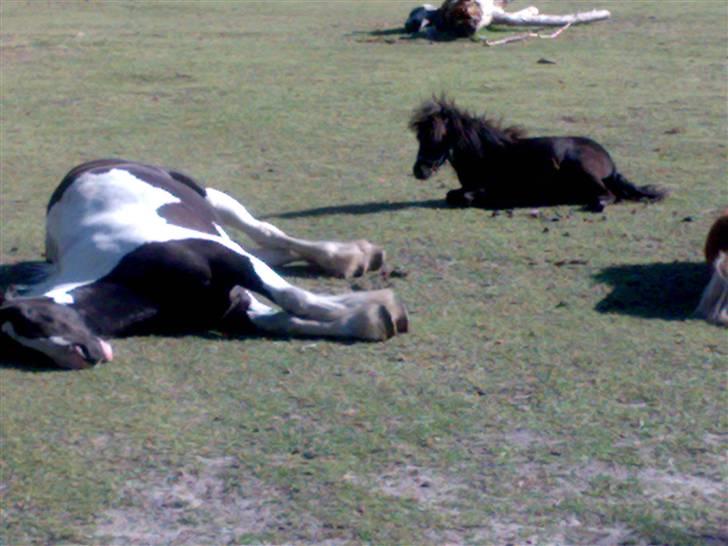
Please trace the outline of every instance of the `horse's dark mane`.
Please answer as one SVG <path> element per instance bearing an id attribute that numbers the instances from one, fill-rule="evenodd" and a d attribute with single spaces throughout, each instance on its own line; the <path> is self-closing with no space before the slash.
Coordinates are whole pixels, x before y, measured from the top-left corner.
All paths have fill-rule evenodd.
<path id="1" fill-rule="evenodd" d="M 458 108 L 452 100 L 442 97 L 426 101 L 414 111 L 408 125 L 412 131 L 417 132 L 422 128 L 428 128 L 434 126 L 438 119 L 449 122 L 448 127 L 457 134 L 458 142 L 476 149 L 482 148 L 482 144 L 501 147 L 514 142 L 526 136 L 526 131 L 518 126 L 503 126 L 502 122 L 491 119 L 484 116 L 476 116 L 465 110 Z"/>

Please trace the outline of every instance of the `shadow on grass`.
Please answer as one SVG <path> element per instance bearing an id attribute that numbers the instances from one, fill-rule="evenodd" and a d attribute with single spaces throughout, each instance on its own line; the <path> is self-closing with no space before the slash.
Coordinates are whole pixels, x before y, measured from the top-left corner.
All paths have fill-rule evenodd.
<path id="1" fill-rule="evenodd" d="M 34 282 L 38 282 L 43 273 L 47 268 L 49 262 L 43 261 L 27 261 L 8 264 L 0 264 L 0 291 L 5 291 L 10 285 L 17 284 L 30 284 Z"/>
<path id="2" fill-rule="evenodd" d="M 26 372 L 60 372 L 69 371 L 57 366 L 49 359 L 37 352 L 26 349 L 14 342 L 4 335 L 0 335 L 0 368 L 11 368 Z"/>
<path id="3" fill-rule="evenodd" d="M 343 215 L 353 215 L 374 214 L 384 212 L 391 212 L 411 208 L 450 209 L 443 198 L 435 200 L 411 201 L 389 202 L 376 202 L 345 205 L 338 205 L 272 214 L 261 216 L 265 219 L 276 218 L 294 218 L 323 216 L 340 214 Z"/>
<path id="4" fill-rule="evenodd" d="M 462 37 L 447 32 L 437 31 L 431 27 L 419 32 L 410 33 L 408 33 L 403 26 L 391 28 L 370 30 L 371 31 L 355 31 L 345 35 L 363 42 L 382 42 L 391 44 L 401 41 L 403 42 L 420 40 L 430 42 L 452 42 L 458 40 L 468 40 L 474 42 L 480 42 L 487 39 L 487 35 L 483 33 L 479 33 L 471 37 Z M 497 34 L 506 33 L 514 33 L 514 28 L 506 26 L 493 26 L 488 28 L 488 32 Z"/>
<path id="5" fill-rule="evenodd" d="M 648 318 L 668 320 L 682 320 L 689 319 L 699 300 L 702 292 L 709 279 L 709 273 L 704 263 L 682 262 L 622 265 L 605 268 L 594 276 L 597 281 L 609 284 L 614 288 L 612 292 L 596 305 L 595 309 L 601 313 L 613 313 Z"/>
<path id="6" fill-rule="evenodd" d="M 427 30 L 413 33 L 407 33 L 403 26 L 385 29 L 378 29 L 370 31 L 355 31 L 346 35 L 352 37 L 356 40 L 362 42 L 380 42 L 393 44 L 399 41 L 404 42 L 420 40 L 431 42 L 450 42 L 458 39 L 458 37 L 447 33 L 431 31 Z"/>
<path id="7" fill-rule="evenodd" d="M 394 27 L 396 28 L 382 29 L 377 29 L 377 30 L 361 32 L 361 31 L 353 33 L 355 35 L 382 36 L 406 36 L 410 35 L 406 31 L 404 27 Z"/>

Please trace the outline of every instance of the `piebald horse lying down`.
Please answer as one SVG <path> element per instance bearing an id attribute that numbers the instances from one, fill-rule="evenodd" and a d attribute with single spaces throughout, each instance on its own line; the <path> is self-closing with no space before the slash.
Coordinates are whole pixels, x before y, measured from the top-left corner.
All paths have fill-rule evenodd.
<path id="1" fill-rule="evenodd" d="M 381 341 L 408 330 L 407 312 L 390 289 L 322 296 L 291 285 L 270 268 L 302 259 L 336 276 L 349 277 L 382 267 L 384 251 L 362 239 L 354 242 L 310 241 L 291 237 L 273 225 L 255 219 L 239 202 L 222 192 L 199 186 L 194 180 L 175 171 L 123 160 L 107 159 L 85 163 L 70 170 L 53 194 L 47 207 L 46 240 L 47 265 L 36 283 L 19 287 L 0 298 L 0 331 L 22 345 L 45 355 L 60 367 L 77 369 L 112 360 L 112 348 L 103 338 L 134 335 L 192 333 L 213 329 L 232 334 L 264 333 L 274 335 L 329 337 Z M 225 233 L 223 226 L 235 228 L 248 235 L 259 247 L 246 250 Z M 281 309 L 274 308 L 253 297 L 252 292 L 262 295 Z"/>
<path id="2" fill-rule="evenodd" d="M 711 269 L 711 278 L 703 293 L 695 314 L 700 317 L 712 323 L 728 326 L 728 207 L 715 222 L 709 232 L 705 246 L 705 254 L 706 260 Z"/>

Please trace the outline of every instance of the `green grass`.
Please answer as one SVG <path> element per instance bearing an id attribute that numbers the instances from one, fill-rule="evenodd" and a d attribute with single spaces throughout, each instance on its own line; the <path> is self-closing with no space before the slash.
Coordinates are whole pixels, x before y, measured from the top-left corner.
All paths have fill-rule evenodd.
<path id="1" fill-rule="evenodd" d="M 251 211 L 304 238 L 367 238 L 386 247 L 391 265 L 409 275 L 384 281 L 375 274 L 357 282 L 361 287 L 391 284 L 411 310 L 412 332 L 383 344 L 202 337 L 118 339 L 115 363 L 80 373 L 31 372 L 13 365 L 0 368 L 0 544 L 253 544 L 264 543 L 487 544 L 593 544 L 610 534 L 627 544 L 724 544 L 728 541 L 719 485 L 725 474 L 726 332 L 688 317 L 702 287 L 701 249 L 709 224 L 726 199 L 726 6 L 724 2 L 603 1 L 588 5 L 612 10 L 612 21 L 568 29 L 561 37 L 490 48 L 468 40 L 437 44 L 369 32 L 399 27 L 412 5 L 398 2 L 6 2 L 0 4 L 0 214 L 0 260 L 5 264 L 39 259 L 43 249 L 43 215 L 48 196 L 68 168 L 88 158 L 119 156 L 176 167 L 241 198 Z M 657 206 L 617 205 L 598 217 L 565 206 L 545 209 L 540 217 L 432 207 L 457 180 L 449 169 L 424 184 L 409 176 L 417 145 L 406 127 L 409 113 L 422 99 L 444 91 L 465 107 L 524 125 L 534 134 L 587 134 L 604 143 L 630 180 L 667 186 L 672 197 Z M 305 275 L 292 278 L 312 290 L 344 291 L 352 282 Z M 557 13 L 586 7 L 582 2 L 553 0 L 539 8 Z"/>

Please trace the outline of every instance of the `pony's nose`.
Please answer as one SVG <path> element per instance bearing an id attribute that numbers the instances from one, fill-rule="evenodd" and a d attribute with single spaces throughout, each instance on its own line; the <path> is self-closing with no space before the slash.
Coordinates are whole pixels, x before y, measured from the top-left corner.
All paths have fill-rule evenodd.
<path id="1" fill-rule="evenodd" d="M 427 170 L 421 163 L 418 162 L 413 165 L 413 174 L 416 178 L 420 180 L 424 180 L 428 178 L 430 173 L 428 168 Z"/>
<path id="2" fill-rule="evenodd" d="M 111 345 L 103 340 L 99 339 L 100 344 L 101 346 L 105 361 L 109 362 L 113 360 L 113 351 Z"/>

